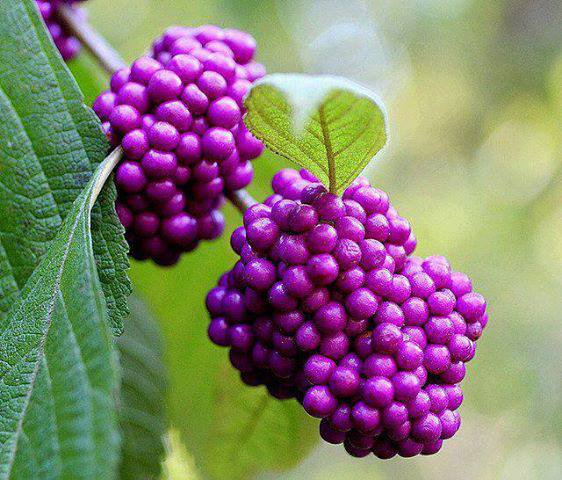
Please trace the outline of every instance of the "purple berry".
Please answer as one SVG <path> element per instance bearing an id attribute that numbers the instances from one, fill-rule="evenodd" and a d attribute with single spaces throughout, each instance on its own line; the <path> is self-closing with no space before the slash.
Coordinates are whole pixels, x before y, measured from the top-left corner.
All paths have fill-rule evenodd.
<path id="1" fill-rule="evenodd" d="M 346 300 L 346 307 L 351 316 L 357 319 L 367 319 L 373 316 L 377 312 L 378 304 L 376 297 L 376 295 L 366 288 L 360 288 L 349 294 Z"/>
<path id="2" fill-rule="evenodd" d="M 399 328 L 395 325 L 388 323 L 382 323 L 375 328 L 373 332 L 373 343 L 375 350 L 382 353 L 391 354 L 396 351 L 402 339 L 402 334 Z"/>
<path id="3" fill-rule="evenodd" d="M 431 400 L 429 395 L 424 391 L 420 391 L 415 397 L 407 402 L 407 406 L 410 418 L 418 418 L 423 416 L 430 412 L 431 404 Z"/>
<path id="4" fill-rule="evenodd" d="M 303 400 L 303 407 L 310 415 L 319 418 L 323 418 L 328 416 L 336 410 L 337 406 L 337 401 L 330 391 L 330 389 L 326 386 L 312 386 L 306 393 Z"/>
<path id="5" fill-rule="evenodd" d="M 319 308 L 315 313 L 313 319 L 316 326 L 322 333 L 330 333 L 342 331 L 345 327 L 347 322 L 347 315 L 344 307 L 339 302 L 332 301 Z"/>
<path id="6" fill-rule="evenodd" d="M 330 379 L 329 386 L 332 393 L 337 397 L 351 397 L 357 392 L 360 386 L 360 378 L 359 374 L 355 369 L 343 366 L 339 366 L 334 370 Z"/>
<path id="7" fill-rule="evenodd" d="M 320 355 L 314 355 L 309 358 L 304 366 L 304 373 L 305 377 L 311 384 L 316 385 L 327 384 L 337 364 L 331 359 Z"/>
<path id="8" fill-rule="evenodd" d="M 398 367 L 404 370 L 412 371 L 416 369 L 422 365 L 423 359 L 423 351 L 416 343 L 412 342 L 404 341 L 398 348 L 396 355 L 396 359 Z"/>
<path id="9" fill-rule="evenodd" d="M 416 420 L 412 423 L 412 436 L 418 441 L 425 443 L 429 443 L 437 441 L 440 438 L 442 430 L 441 423 L 438 417 L 431 413 L 429 413 Z"/>
<path id="10" fill-rule="evenodd" d="M 397 371 L 397 364 L 392 356 L 376 353 L 366 358 L 363 367 L 363 372 L 366 377 L 383 376 L 389 378 L 393 376 Z"/>
<path id="11" fill-rule="evenodd" d="M 401 371 L 392 378 L 392 382 L 394 386 L 395 398 L 401 401 L 407 401 L 415 397 L 419 392 L 421 388 L 420 381 L 414 373 Z"/>
<path id="12" fill-rule="evenodd" d="M 351 416 L 353 426 L 361 432 L 366 433 L 371 432 L 379 426 L 381 422 L 381 415 L 378 409 L 369 406 L 361 400 L 354 405 L 352 409 Z"/>
<path id="13" fill-rule="evenodd" d="M 320 436 L 327 442 L 333 444 L 339 444 L 343 443 L 346 437 L 346 433 L 334 428 L 331 423 L 328 419 L 324 418 L 320 423 Z"/>
<path id="14" fill-rule="evenodd" d="M 363 386 L 362 393 L 365 402 L 369 405 L 376 408 L 382 408 L 390 404 L 394 398 L 394 387 L 392 382 L 388 378 L 381 376 L 375 376 L 366 380 Z"/>

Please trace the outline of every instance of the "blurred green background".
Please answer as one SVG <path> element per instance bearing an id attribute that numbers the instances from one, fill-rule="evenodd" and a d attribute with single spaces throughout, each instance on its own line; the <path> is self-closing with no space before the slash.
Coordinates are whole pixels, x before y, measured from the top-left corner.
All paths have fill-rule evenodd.
<path id="1" fill-rule="evenodd" d="M 302 440 L 302 452 L 310 452 L 296 467 L 284 472 L 260 472 L 260 479 L 378 479 L 417 478 L 560 480 L 562 476 L 562 33 L 562 3 L 558 0 L 345 0 L 260 1 L 242 0 L 93 0 L 87 4 L 92 22 L 128 60 L 134 60 L 167 25 L 211 23 L 248 30 L 258 39 L 259 58 L 270 72 L 332 73 L 349 77 L 376 91 L 384 99 L 389 115 L 390 143 L 366 171 L 371 180 L 388 192 L 402 215 L 410 219 L 419 239 L 419 255 L 444 254 L 456 268 L 471 274 L 477 289 L 488 298 L 491 319 L 464 384 L 463 427 L 437 456 L 403 460 L 350 459 L 340 447 L 309 443 L 310 420 L 303 415 L 293 418 L 306 427 L 290 432 Z M 225 352 L 210 345 L 205 336 L 207 321 L 203 297 L 234 258 L 228 246 L 228 234 L 240 222 L 239 214 L 227 206 L 228 228 L 223 240 L 203 246 L 172 269 L 162 270 L 148 264 L 133 264 L 132 279 L 159 318 L 167 343 L 166 357 L 172 380 L 169 405 L 173 423 L 183 434 L 182 441 L 188 452 L 174 452 L 167 465 L 203 451 L 219 457 L 233 468 L 252 460 L 221 446 L 229 410 L 221 405 L 259 411 L 260 394 L 244 392 L 228 365 Z M 286 162 L 267 154 L 255 162 L 256 180 L 250 191 L 260 199 L 268 194 L 270 176 Z M 185 460 L 191 469 L 168 467 L 168 479 L 205 478 L 208 466 Z M 281 422 L 276 425 L 280 452 L 286 432 L 295 426 Z M 221 397 L 217 400 L 216 382 L 222 383 Z M 292 458 L 283 463 L 287 466 L 301 459 Z M 254 455 L 261 455 L 258 439 Z M 178 435 L 172 444 L 181 445 Z"/>

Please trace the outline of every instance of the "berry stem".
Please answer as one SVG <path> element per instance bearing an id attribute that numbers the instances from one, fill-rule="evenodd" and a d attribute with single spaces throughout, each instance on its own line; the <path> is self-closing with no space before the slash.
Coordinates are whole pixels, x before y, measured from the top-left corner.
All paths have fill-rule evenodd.
<path id="1" fill-rule="evenodd" d="M 92 207 L 97 199 L 110 174 L 120 162 L 123 156 L 123 150 L 121 147 L 117 147 L 106 157 L 105 161 L 105 165 L 101 174 L 99 178 L 103 181 L 98 182 L 92 196 Z"/>
<path id="2" fill-rule="evenodd" d="M 105 71 L 110 75 L 114 73 L 118 70 L 127 66 L 120 54 L 111 46 L 107 40 L 94 29 L 92 27 L 85 18 L 76 14 L 76 10 L 70 6 L 65 4 L 60 4 L 58 8 L 59 16 L 64 27 L 76 37 L 85 47 Z M 228 199 L 242 214 L 252 206 L 258 203 L 246 190 L 242 189 L 227 194 Z"/>
<path id="3" fill-rule="evenodd" d="M 111 75 L 116 71 L 126 66 L 125 62 L 118 52 L 96 31 L 90 26 L 86 19 L 81 16 L 76 14 L 76 10 L 68 4 L 61 3 L 58 8 L 58 12 L 62 25 L 78 39 L 93 56 L 106 72 Z"/>
<path id="4" fill-rule="evenodd" d="M 228 201 L 229 200 L 242 214 L 247 210 L 254 205 L 258 203 L 246 190 L 242 189 L 243 190 L 234 191 L 227 194 Z"/>

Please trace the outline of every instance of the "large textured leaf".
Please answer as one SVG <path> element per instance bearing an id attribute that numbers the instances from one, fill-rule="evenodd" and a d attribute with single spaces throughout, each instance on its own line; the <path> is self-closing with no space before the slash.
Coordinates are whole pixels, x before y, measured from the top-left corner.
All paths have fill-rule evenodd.
<path id="1" fill-rule="evenodd" d="M 114 154 L 102 163 L 84 190 L 75 201 L 45 256 L 31 276 L 9 312 L 0 335 L 0 479 L 42 480 L 53 479 L 115 479 L 119 447 L 119 439 L 114 396 L 117 387 L 116 360 L 107 319 L 108 313 L 94 259 L 90 226 L 90 211 L 119 156 Z"/>
<path id="2" fill-rule="evenodd" d="M 167 373 L 163 363 L 163 342 L 158 324 L 141 300 L 133 295 L 129 300 L 130 315 L 125 319 L 126 327 L 123 334 L 116 339 L 121 365 L 121 388 L 120 407 L 118 413 L 122 436 L 122 450 L 119 471 L 121 480 L 152 480 L 160 477 L 164 457 L 164 436 L 168 426 L 165 412 L 166 402 Z M 86 98 L 87 103 L 91 104 L 97 96 L 106 86 L 107 81 L 97 65 L 87 55 L 83 54 L 69 64 L 71 71 Z"/>
<path id="3" fill-rule="evenodd" d="M 365 167 L 386 142 L 385 119 L 381 104 L 371 92 L 346 79 L 330 76 L 312 76 L 293 74 L 275 74 L 264 78 L 254 86 L 245 102 L 247 110 L 245 122 L 255 136 L 261 139 L 268 148 L 314 173 L 334 193 L 341 193 Z"/>
<path id="4" fill-rule="evenodd" d="M 120 480 L 156 480 L 160 475 L 164 452 L 163 441 L 167 426 L 165 413 L 167 376 L 162 360 L 163 344 L 158 325 L 139 298 L 130 297 L 130 315 L 127 319 L 125 333 L 116 339 L 121 363 L 122 373 L 121 402 L 119 415 L 123 438 L 122 455 L 120 465 Z"/>
<path id="5" fill-rule="evenodd" d="M 107 143 L 100 129 L 99 121 L 93 112 L 84 106 L 82 94 L 52 44 L 39 17 L 33 0 L 1 0 L 0 5 L 0 128 L 0 285 L 0 323 L 21 289 L 47 250 L 69 209 L 90 178 L 96 166 L 104 157 L 107 151 Z M 125 273 L 128 263 L 122 229 L 115 214 L 112 199 L 115 194 L 113 186 L 108 184 L 93 212 L 93 232 L 95 253 L 113 328 L 118 334 L 122 329 L 122 318 L 126 313 L 126 298 L 131 289 Z"/>
<path id="6" fill-rule="evenodd" d="M 232 262 L 232 255 L 226 235 L 222 240 L 201 246 L 201 251 L 187 257 L 173 269 L 162 269 L 146 263 L 133 263 L 132 278 L 157 315 L 166 343 L 166 361 L 171 380 L 169 399 L 171 424 L 180 431 L 184 445 L 193 456 L 202 478 L 220 480 L 244 480 L 259 472 L 284 469 L 294 466 L 305 457 L 318 439 L 318 422 L 306 414 L 296 401 L 280 401 L 269 398 L 263 387 L 253 388 L 244 385 L 228 360 L 227 352 L 213 345 L 207 337 L 208 316 L 204 304 L 205 293 L 214 285 L 224 266 Z"/>

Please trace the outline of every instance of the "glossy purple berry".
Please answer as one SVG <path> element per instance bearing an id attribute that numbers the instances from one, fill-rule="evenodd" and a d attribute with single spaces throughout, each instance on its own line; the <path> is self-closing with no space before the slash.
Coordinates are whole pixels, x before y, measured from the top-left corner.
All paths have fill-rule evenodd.
<path id="1" fill-rule="evenodd" d="M 315 385 L 327 384 L 336 368 L 336 363 L 330 358 L 320 355 L 312 355 L 307 361 L 304 366 L 304 375 L 306 379 L 310 384 Z"/>
<path id="2" fill-rule="evenodd" d="M 388 378 L 381 376 L 373 376 L 365 381 L 362 391 L 362 396 L 367 404 L 376 408 L 383 408 L 390 404 L 394 398 L 394 385 Z"/>
<path id="3" fill-rule="evenodd" d="M 340 366 L 335 369 L 332 374 L 329 383 L 330 391 L 337 397 L 350 397 L 356 394 L 360 386 L 360 377 L 359 373 L 356 369 L 344 366 Z"/>
<path id="4" fill-rule="evenodd" d="M 326 417 L 333 413 L 337 407 L 337 401 L 327 386 L 312 386 L 306 393 L 303 400 L 303 406 L 307 412 L 312 416 L 320 418 Z"/>

